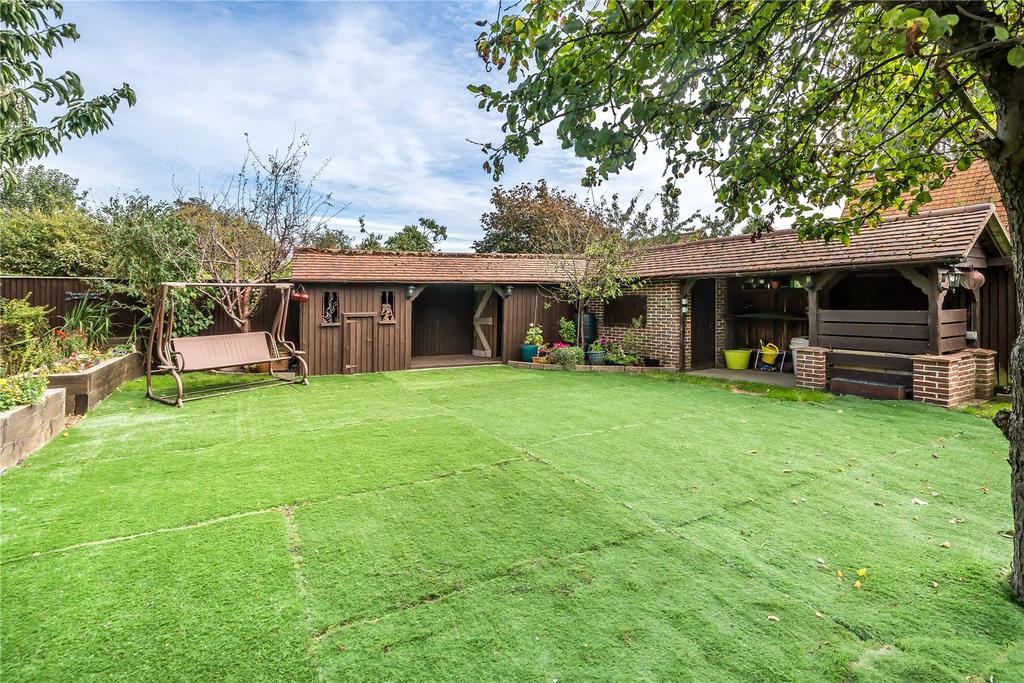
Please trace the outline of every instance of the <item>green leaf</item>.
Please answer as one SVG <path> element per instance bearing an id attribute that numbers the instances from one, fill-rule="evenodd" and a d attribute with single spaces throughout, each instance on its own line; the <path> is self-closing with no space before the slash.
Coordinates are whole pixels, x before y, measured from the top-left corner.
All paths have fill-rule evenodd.
<path id="1" fill-rule="evenodd" d="M 1024 47 L 1019 45 L 1011 49 L 1007 54 L 1007 61 L 1013 66 L 1019 68 L 1024 67 Z"/>
<path id="2" fill-rule="evenodd" d="M 996 39 L 1000 41 L 1005 41 L 1009 39 L 1009 32 L 1005 27 L 1001 26 L 995 26 L 994 29 Z"/>

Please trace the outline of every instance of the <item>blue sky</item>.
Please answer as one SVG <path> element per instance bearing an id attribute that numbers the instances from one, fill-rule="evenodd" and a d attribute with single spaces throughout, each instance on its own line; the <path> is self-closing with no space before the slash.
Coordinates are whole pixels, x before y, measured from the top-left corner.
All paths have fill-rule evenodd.
<path id="1" fill-rule="evenodd" d="M 198 3 L 66 2 L 64 19 L 76 23 L 83 38 L 60 51 L 51 68 L 76 70 L 91 95 L 128 81 L 139 95 L 137 107 L 117 111 L 113 128 L 96 136 L 67 143 L 64 152 L 43 162 L 79 177 L 94 203 L 135 188 L 159 198 L 173 199 L 175 186 L 215 185 L 241 163 L 246 149 L 245 132 L 259 152 L 286 146 L 296 130 L 311 137 L 310 170 L 328 162 L 317 188 L 351 205 L 339 218 L 340 226 L 354 233 L 357 216 L 365 215 L 370 228 L 387 234 L 425 215 L 449 226 L 448 250 L 466 250 L 480 234 L 479 217 L 488 207 L 493 181 L 480 169 L 484 156 L 466 140 L 494 140 L 500 135 L 500 115 L 480 111 L 466 85 L 488 79 L 472 47 L 479 30 L 474 21 L 494 15 L 495 3 L 390 2 L 370 3 Z M 509 163 L 503 185 L 542 178 L 578 193 L 583 163 L 553 141 L 533 151 L 525 164 Z M 656 150 L 639 162 L 636 170 L 602 186 L 600 193 L 630 196 L 642 190 L 652 199 L 660 184 L 662 161 Z M 697 176 L 683 183 L 683 211 L 713 208 L 708 183 Z"/>

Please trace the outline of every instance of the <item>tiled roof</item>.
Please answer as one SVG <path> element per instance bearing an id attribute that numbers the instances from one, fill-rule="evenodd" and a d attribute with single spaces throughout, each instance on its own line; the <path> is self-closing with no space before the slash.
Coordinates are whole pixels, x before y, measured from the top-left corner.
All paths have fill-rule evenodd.
<path id="1" fill-rule="evenodd" d="M 899 264 L 953 262 L 965 257 L 993 215 L 994 207 L 988 203 L 973 206 L 924 212 L 913 217 L 897 216 L 885 219 L 878 227 L 853 236 L 849 245 L 819 240 L 800 241 L 796 230 L 781 230 L 770 233 L 752 242 L 748 235 L 698 241 L 656 248 L 646 252 L 639 268 L 642 277 L 698 276 L 810 271 L 843 267 L 877 267 Z"/>
<path id="2" fill-rule="evenodd" d="M 977 160 L 965 171 L 956 171 L 941 188 L 929 191 L 933 199 L 923 209 L 932 210 L 986 204 L 995 204 L 996 212 L 1004 228 L 1009 225 L 1006 209 L 1001 201 L 1001 196 L 989 167 L 983 160 Z M 883 211 L 883 215 L 902 215 L 906 212 L 896 207 Z M 904 199 L 910 201 L 911 195 L 904 195 Z M 845 206 L 843 216 L 848 214 Z M 871 180 L 863 185 L 870 186 Z"/>
<path id="3" fill-rule="evenodd" d="M 456 283 L 513 284 L 553 283 L 564 279 L 557 258 L 549 255 L 517 254 L 490 254 L 435 252 L 376 252 L 352 250 L 327 250 L 299 249 L 292 262 L 292 279 L 296 281 L 317 282 L 383 282 L 421 284 Z"/>

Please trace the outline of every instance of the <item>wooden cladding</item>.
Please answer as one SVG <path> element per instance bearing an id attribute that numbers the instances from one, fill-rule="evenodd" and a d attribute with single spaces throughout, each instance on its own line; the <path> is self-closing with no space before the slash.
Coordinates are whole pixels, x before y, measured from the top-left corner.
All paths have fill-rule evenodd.
<path id="1" fill-rule="evenodd" d="M 817 314 L 818 324 L 818 344 L 829 348 L 904 354 L 928 354 L 931 335 L 928 310 L 903 311 L 883 310 L 819 310 Z M 939 353 L 950 353 L 966 347 L 966 329 L 967 309 L 952 309 L 939 311 Z"/>
<path id="2" fill-rule="evenodd" d="M 987 281 L 981 290 L 979 313 L 979 345 L 983 348 L 996 351 L 997 375 L 997 385 L 1009 385 L 1009 361 L 1012 348 L 1019 330 L 1016 302 L 1016 290 L 1011 271 L 1005 268 L 990 268 L 983 271 Z"/>
<path id="3" fill-rule="evenodd" d="M 412 356 L 471 354 L 473 347 L 473 336 L 474 290 L 472 285 L 428 285 L 414 300 L 411 307 L 412 329 Z M 398 320 L 402 325 L 407 323 L 402 320 Z"/>
<path id="4" fill-rule="evenodd" d="M 310 373 L 316 375 L 397 370 L 408 368 L 411 351 L 411 303 L 399 285 L 308 285 L 306 289 L 311 299 L 301 307 L 299 337 L 301 349 L 305 351 Z M 324 324 L 322 303 L 325 292 L 338 292 L 338 324 Z M 394 322 L 386 323 L 379 320 L 383 292 L 394 291 Z"/>
<path id="5" fill-rule="evenodd" d="M 604 306 L 604 325 L 616 325 L 629 326 L 635 318 L 641 318 L 645 327 L 647 320 L 647 297 L 643 295 L 624 295 L 606 302 Z"/>
<path id="6" fill-rule="evenodd" d="M 913 362 L 910 356 L 902 355 L 891 355 L 880 353 L 870 353 L 847 351 L 836 351 L 827 354 L 826 377 L 830 380 L 840 379 L 873 382 L 904 387 L 909 391 L 913 384 Z"/>

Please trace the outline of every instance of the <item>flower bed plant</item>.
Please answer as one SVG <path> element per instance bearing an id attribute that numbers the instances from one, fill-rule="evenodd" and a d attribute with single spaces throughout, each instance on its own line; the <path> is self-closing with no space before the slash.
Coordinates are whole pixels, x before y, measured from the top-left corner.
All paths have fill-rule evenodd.
<path id="1" fill-rule="evenodd" d="M 37 405 L 41 402 L 48 385 L 47 377 L 40 373 L 25 373 L 7 377 L 0 377 L 0 413 L 18 405 Z"/>

